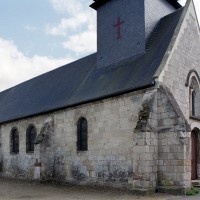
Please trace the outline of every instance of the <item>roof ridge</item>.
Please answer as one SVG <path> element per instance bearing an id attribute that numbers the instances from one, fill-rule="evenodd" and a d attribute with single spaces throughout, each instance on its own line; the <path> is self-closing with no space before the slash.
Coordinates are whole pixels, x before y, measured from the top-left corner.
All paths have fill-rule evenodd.
<path id="1" fill-rule="evenodd" d="M 175 11 L 174 12 L 167 15 L 161 18 L 154 29 L 151 35 L 147 40 L 148 42 L 146 44 L 146 51 L 148 51 L 153 41 L 156 36 L 159 29 L 160 25 L 162 21 L 163 20 L 169 16 L 171 16 L 184 9 L 183 8 L 182 6 L 181 8 Z"/>
<path id="2" fill-rule="evenodd" d="M 162 19 L 160 19 L 153 31 L 151 35 L 147 40 L 148 42 L 146 44 L 146 51 L 148 51 L 153 41 L 156 36 L 159 29 L 160 25 Z"/>
<path id="3" fill-rule="evenodd" d="M 180 11 L 181 10 L 182 12 L 176 26 L 176 30 L 175 28 L 173 35 L 169 44 L 166 52 L 171 52 L 172 49 L 174 45 L 181 28 L 187 12 L 191 2 L 193 2 L 193 0 L 187 0 L 185 6 L 180 9 L 179 8 L 176 12 Z M 167 61 L 169 57 L 169 53 L 168 53 L 164 55 L 163 60 L 162 60 L 160 65 L 156 71 L 154 75 L 154 78 L 158 78 L 160 75 L 165 66 Z"/>

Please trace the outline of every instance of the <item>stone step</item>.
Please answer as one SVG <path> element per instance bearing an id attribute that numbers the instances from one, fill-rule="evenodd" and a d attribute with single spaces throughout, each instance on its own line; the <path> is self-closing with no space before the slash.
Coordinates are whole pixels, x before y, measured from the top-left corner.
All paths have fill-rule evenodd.
<path id="1" fill-rule="evenodd" d="M 191 183 L 192 186 L 195 187 L 200 187 L 200 180 L 192 180 Z"/>

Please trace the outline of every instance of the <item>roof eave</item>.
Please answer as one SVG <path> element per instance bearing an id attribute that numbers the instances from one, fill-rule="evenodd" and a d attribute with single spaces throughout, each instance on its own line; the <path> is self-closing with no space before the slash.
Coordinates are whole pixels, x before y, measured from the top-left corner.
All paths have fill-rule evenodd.
<path id="1" fill-rule="evenodd" d="M 176 9 L 182 8 L 181 4 L 179 4 L 177 0 L 165 0 L 168 2 Z"/>
<path id="2" fill-rule="evenodd" d="M 74 107 L 85 104 L 90 103 L 97 101 L 102 101 L 100 100 L 111 98 L 122 95 L 128 93 L 137 91 L 146 89 L 151 88 L 155 86 L 155 82 L 154 79 L 151 83 L 143 86 L 141 86 L 137 88 L 132 88 L 128 89 L 118 92 L 106 95 L 92 99 L 69 105 L 52 109 L 36 113 L 24 116 L 19 117 L 15 117 L 12 119 L 7 120 L 0 122 L 0 125 L 3 124 L 9 123 L 15 121 L 25 119 L 36 116 L 50 113 L 61 110 Z"/>
<path id="3" fill-rule="evenodd" d="M 167 62 L 173 47 L 176 41 L 176 40 L 181 28 L 186 14 L 189 6 L 192 0 L 188 0 L 186 3 L 186 6 L 185 4 L 184 9 L 182 13 L 176 28 L 172 37 L 171 41 L 168 46 L 168 49 L 167 49 L 165 54 L 159 67 L 154 75 L 154 79 L 159 78 L 159 77 Z"/>
<path id="4" fill-rule="evenodd" d="M 108 2 L 112 0 L 95 0 L 94 3 L 91 4 L 90 7 L 96 10 L 100 7 L 107 3 Z M 165 0 L 168 2 L 176 9 L 178 9 L 182 7 L 181 4 L 179 4 L 177 0 Z"/>
<path id="5" fill-rule="evenodd" d="M 96 0 L 95 2 L 90 5 L 90 7 L 96 10 L 103 5 L 112 0 Z"/>

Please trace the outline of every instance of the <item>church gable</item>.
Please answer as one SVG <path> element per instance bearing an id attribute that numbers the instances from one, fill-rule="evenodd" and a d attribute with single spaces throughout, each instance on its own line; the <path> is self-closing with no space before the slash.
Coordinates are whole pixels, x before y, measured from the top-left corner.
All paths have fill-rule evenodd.
<path id="1" fill-rule="evenodd" d="M 162 62 L 160 67 L 155 75 L 162 84 L 165 84 L 171 90 L 175 97 L 182 111 L 188 120 L 191 116 L 192 109 L 190 101 L 191 101 L 190 93 L 191 87 L 190 83 L 188 83 L 188 79 L 190 79 L 195 75 L 190 73 L 195 71 L 197 80 L 200 73 L 199 67 L 200 61 L 199 62 L 200 48 L 200 34 L 198 22 L 193 2 L 194 1 L 188 0 L 185 7 L 184 11 L 177 26 L 175 33 L 170 44 L 167 52 Z"/>

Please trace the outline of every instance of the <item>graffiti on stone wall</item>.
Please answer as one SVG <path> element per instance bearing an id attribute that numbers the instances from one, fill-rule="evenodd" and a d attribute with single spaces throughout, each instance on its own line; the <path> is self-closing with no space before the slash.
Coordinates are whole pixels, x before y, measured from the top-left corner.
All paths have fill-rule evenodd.
<path id="1" fill-rule="evenodd" d="M 59 181 L 61 182 L 65 180 L 66 174 L 65 166 L 66 166 L 65 156 L 63 152 L 56 152 L 54 155 L 53 171 L 53 175 L 54 179 Z"/>
<path id="2" fill-rule="evenodd" d="M 100 180 L 104 181 L 102 182 L 115 183 L 128 183 L 129 179 L 131 178 L 133 174 L 133 170 L 132 166 L 125 162 L 119 161 L 115 161 L 111 162 L 107 162 L 101 165 L 98 165 L 96 169 L 97 178 Z"/>
<path id="3" fill-rule="evenodd" d="M 13 157 L 9 160 L 6 160 L 4 164 L 6 165 L 9 173 L 8 176 L 10 173 L 12 177 L 23 178 L 23 177 L 26 178 L 31 179 L 33 176 L 33 169 L 35 158 L 27 159 L 27 157 Z"/>
<path id="4" fill-rule="evenodd" d="M 80 161 L 82 160 L 75 160 L 72 164 L 72 173 L 71 171 L 73 179 L 77 180 L 78 181 L 84 181 L 88 178 L 87 173 L 87 169 L 85 165 L 84 167 L 84 164 Z"/>

